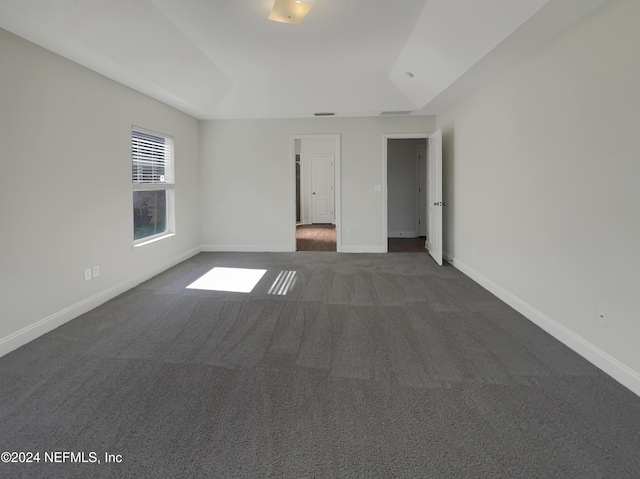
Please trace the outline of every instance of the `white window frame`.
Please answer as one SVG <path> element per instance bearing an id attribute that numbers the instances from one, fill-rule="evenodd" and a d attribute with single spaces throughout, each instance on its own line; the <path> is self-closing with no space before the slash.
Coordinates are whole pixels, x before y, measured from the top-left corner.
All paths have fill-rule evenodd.
<path id="1" fill-rule="evenodd" d="M 131 156 L 132 178 L 133 192 L 140 191 L 157 191 L 164 190 L 166 193 L 166 230 L 156 234 L 137 239 L 135 239 L 135 226 L 132 222 L 132 230 L 133 246 L 136 247 L 157 241 L 175 235 L 175 166 L 174 141 L 173 137 L 156 131 L 150 130 L 132 125 L 131 132 Z M 133 151 L 134 132 L 145 134 L 165 139 L 165 158 L 164 163 L 165 173 L 163 182 L 155 178 L 149 178 L 136 181 L 135 175 L 133 173 L 134 162 Z"/>

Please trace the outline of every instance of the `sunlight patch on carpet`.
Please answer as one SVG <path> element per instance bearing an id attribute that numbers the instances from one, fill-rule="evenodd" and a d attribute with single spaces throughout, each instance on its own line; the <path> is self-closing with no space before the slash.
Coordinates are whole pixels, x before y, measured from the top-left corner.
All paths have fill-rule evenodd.
<path id="1" fill-rule="evenodd" d="M 216 291 L 246 293 L 250 293 L 268 270 L 260 269 L 230 268 L 222 267 L 214 267 L 214 268 L 189 285 L 188 284 L 187 289 L 192 289 Z"/>

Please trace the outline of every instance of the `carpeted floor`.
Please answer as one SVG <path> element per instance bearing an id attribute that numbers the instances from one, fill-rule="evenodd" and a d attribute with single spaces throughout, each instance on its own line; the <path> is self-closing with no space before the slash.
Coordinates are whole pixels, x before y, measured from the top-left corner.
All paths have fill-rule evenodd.
<path id="1" fill-rule="evenodd" d="M 0 464 L 0 477 L 67 478 L 267 478 L 640 478 L 640 399 L 552 338 L 450 266 L 437 267 L 428 255 L 404 254 L 359 255 L 304 253 L 206 253 L 195 257 L 0 359 L 0 451 L 41 452 L 41 463 Z M 185 288 L 214 267 L 267 270 L 250 293 L 232 293 Z M 95 452 L 102 463 L 43 462 L 43 453 L 57 451 Z M 120 463 L 104 464 L 104 452 L 122 456 Z"/>
<path id="2" fill-rule="evenodd" d="M 296 228 L 296 251 L 336 251 L 337 242 L 335 225 L 331 224 L 309 224 L 307 225 L 298 225 Z"/>

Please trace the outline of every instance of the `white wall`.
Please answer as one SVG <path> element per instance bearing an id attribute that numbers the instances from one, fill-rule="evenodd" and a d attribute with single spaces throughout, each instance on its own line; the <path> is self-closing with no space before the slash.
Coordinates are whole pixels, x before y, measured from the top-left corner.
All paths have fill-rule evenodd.
<path id="1" fill-rule="evenodd" d="M 381 185 L 383 172 L 383 134 L 388 133 L 428 133 L 435 130 L 435 117 L 404 117 L 332 118 L 273 120 L 215 120 L 201 123 L 201 153 L 202 231 L 204 248 L 213 250 L 276 251 L 294 251 L 294 197 L 293 166 L 291 160 L 291 134 L 341 134 L 342 187 L 342 239 L 343 251 L 386 251 L 386 233 L 383 229 L 383 214 L 382 193 L 374 191 L 374 185 Z M 351 236 L 345 235 L 348 228 L 353 232 Z"/>
<path id="2" fill-rule="evenodd" d="M 301 145 L 302 185 L 302 195 L 301 199 L 302 209 L 302 223 L 312 223 L 312 168 L 311 157 L 314 155 L 333 155 L 335 158 L 336 146 L 336 141 L 331 138 L 307 138 L 300 140 Z"/>
<path id="3" fill-rule="evenodd" d="M 640 394 L 640 232 L 640 163 L 637 137 L 640 130 L 640 28 L 640 2 L 613 0 L 566 31 L 480 91 L 438 117 L 438 126 L 444 129 L 445 217 L 445 250 L 454 258 L 457 266 L 504 297 L 539 324 Z M 603 327 L 594 319 L 598 305 L 608 310 L 609 327 Z"/>
<path id="4" fill-rule="evenodd" d="M 200 243 L 198 161 L 198 121 L 0 29 L 0 143 L 1 147 L 0 202 L 0 300 L 2 315 L 0 323 L 0 355 L 85 311 L 194 252 Z M 176 165 L 176 236 L 141 248 L 132 249 L 133 229 L 130 132 L 132 124 L 174 136 Z M 100 265 L 100 276 L 88 282 L 83 281 L 83 268 Z"/>
<path id="5" fill-rule="evenodd" d="M 389 237 L 417 237 L 419 232 L 417 228 L 418 208 L 418 193 L 419 181 L 417 165 L 417 151 L 418 145 L 426 145 L 426 139 L 389 139 L 387 151 L 387 169 L 388 221 L 387 225 Z"/>

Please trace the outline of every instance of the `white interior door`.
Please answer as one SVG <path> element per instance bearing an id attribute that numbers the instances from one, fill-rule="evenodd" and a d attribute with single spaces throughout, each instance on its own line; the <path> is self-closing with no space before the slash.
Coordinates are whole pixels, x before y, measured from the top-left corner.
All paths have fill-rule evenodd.
<path id="1" fill-rule="evenodd" d="M 333 168 L 333 155 L 315 155 L 311 157 L 312 169 L 312 223 L 333 223 L 334 219 L 333 205 L 334 201 L 333 196 L 334 191 Z"/>
<path id="2" fill-rule="evenodd" d="M 428 180 L 427 195 L 428 214 L 426 247 L 431 255 L 439 265 L 443 265 L 442 250 L 442 221 L 443 217 L 442 212 L 443 205 L 442 184 L 442 131 L 438 130 L 428 137 L 427 172 L 427 182 Z"/>
<path id="3" fill-rule="evenodd" d="M 418 147 L 418 191 L 419 189 L 418 198 L 418 236 L 426 236 L 427 220 L 426 208 L 427 202 L 427 184 L 426 161 L 426 144 Z"/>

